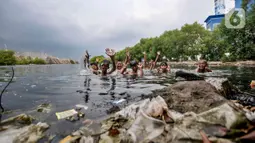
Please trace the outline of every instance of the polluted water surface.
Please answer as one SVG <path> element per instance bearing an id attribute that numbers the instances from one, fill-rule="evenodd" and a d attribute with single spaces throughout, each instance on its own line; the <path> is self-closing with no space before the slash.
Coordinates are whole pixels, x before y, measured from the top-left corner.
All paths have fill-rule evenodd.
<path id="1" fill-rule="evenodd" d="M 50 134 L 59 135 L 66 135 L 73 131 L 78 129 L 83 123 L 87 119 L 95 121 L 106 118 L 109 114 L 108 111 L 116 107 L 121 109 L 135 102 L 137 102 L 150 97 L 147 96 L 155 90 L 161 89 L 176 81 L 173 77 L 174 72 L 184 67 L 171 67 L 173 73 L 165 76 L 166 77 L 159 77 L 151 75 L 147 71 L 148 78 L 130 79 L 124 78 L 120 76 L 110 76 L 103 79 L 88 72 L 82 69 L 77 65 L 55 65 L 39 66 L 33 65 L 35 66 L 15 66 L 15 79 L 8 88 L 8 90 L 3 94 L 2 104 L 6 111 L 13 111 L 2 116 L 2 120 L 24 113 L 28 114 L 35 117 L 37 121 L 42 121 L 48 123 L 51 127 L 47 130 Z M 212 75 L 205 75 L 209 77 L 212 76 L 224 77 L 228 78 L 231 82 L 242 90 L 251 93 L 255 93 L 249 86 L 253 77 L 255 77 L 254 72 L 249 72 L 255 69 L 245 70 L 246 71 L 236 68 L 219 67 L 217 68 L 213 68 L 214 72 Z M 72 122 L 69 120 L 58 120 L 56 113 L 70 110 L 80 108 L 81 110 L 75 112 L 81 112 L 85 114 L 84 117 Z M 1 89 L 6 83 L 5 71 L 11 71 L 9 66 L 0 71 L 0 81 Z M 46 103 L 50 103 L 50 106 L 44 109 L 39 110 L 43 112 L 37 112 L 39 106 Z M 186 67 L 186 71 L 193 71 L 195 68 Z M 36 80 L 38 83 L 34 84 Z"/>

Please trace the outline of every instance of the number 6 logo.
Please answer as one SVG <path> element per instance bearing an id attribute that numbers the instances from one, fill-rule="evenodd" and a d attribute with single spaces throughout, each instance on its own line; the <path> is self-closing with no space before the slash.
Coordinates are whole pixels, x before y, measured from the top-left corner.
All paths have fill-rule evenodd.
<path id="1" fill-rule="evenodd" d="M 235 8 L 233 9 L 228 13 L 225 15 L 225 26 L 228 28 L 235 29 L 239 29 L 244 28 L 245 24 L 245 13 L 244 9 L 240 8 Z"/>

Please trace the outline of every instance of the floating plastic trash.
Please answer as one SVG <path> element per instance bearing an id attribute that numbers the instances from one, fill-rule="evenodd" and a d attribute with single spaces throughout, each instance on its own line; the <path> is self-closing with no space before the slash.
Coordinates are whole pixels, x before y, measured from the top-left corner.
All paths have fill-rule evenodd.
<path id="1" fill-rule="evenodd" d="M 115 104 L 119 104 L 126 101 L 126 99 L 121 99 L 117 101 L 114 101 L 111 103 Z"/>
<path id="2" fill-rule="evenodd" d="M 128 92 L 122 92 L 120 93 L 118 94 L 120 95 L 124 95 Z"/>
<path id="3" fill-rule="evenodd" d="M 85 105 L 77 104 L 76 107 L 79 108 L 84 108 L 86 110 L 89 108 Z"/>
<path id="4" fill-rule="evenodd" d="M 79 120 L 80 120 L 80 119 L 85 117 L 85 113 L 79 112 L 78 110 L 77 116 L 75 113 L 74 116 L 70 116 L 66 118 L 66 120 L 71 122 L 75 122 Z"/>
<path id="5" fill-rule="evenodd" d="M 106 92 L 104 93 L 100 93 L 97 95 L 108 95 L 108 93 Z"/>
<path id="6" fill-rule="evenodd" d="M 36 85 L 31 85 L 31 89 L 32 88 L 36 87 Z"/>
<path id="7" fill-rule="evenodd" d="M 52 105 L 48 103 L 44 103 L 40 105 L 37 107 L 37 112 L 48 113 L 51 111 L 51 107 Z"/>
<path id="8" fill-rule="evenodd" d="M 82 123 L 86 125 L 87 126 L 91 125 L 93 122 L 93 120 L 87 119 L 82 122 Z"/>
<path id="9" fill-rule="evenodd" d="M 74 137 L 69 135 L 69 136 L 66 137 L 59 142 L 60 143 L 67 143 L 72 142 L 78 139 L 79 137 L 80 136 L 76 136 Z"/>
<path id="10" fill-rule="evenodd" d="M 72 109 L 70 110 L 69 110 L 61 112 L 57 112 L 56 115 L 58 119 L 58 120 L 66 118 L 74 115 L 78 113 L 76 110 Z"/>
<path id="11" fill-rule="evenodd" d="M 82 93 L 84 92 L 82 90 L 78 90 L 75 92 Z"/>

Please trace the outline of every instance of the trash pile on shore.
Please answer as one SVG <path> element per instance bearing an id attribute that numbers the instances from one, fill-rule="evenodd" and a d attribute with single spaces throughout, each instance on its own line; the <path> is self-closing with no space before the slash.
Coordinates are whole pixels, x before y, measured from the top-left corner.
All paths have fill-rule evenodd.
<path id="1" fill-rule="evenodd" d="M 255 101 L 251 95 L 241 92 L 225 79 L 216 78 L 196 81 L 181 81 L 163 89 L 154 91 L 150 99 L 146 99 L 130 105 L 101 122 L 101 127 L 96 130 L 92 127 L 96 124 L 91 120 L 84 120 L 85 125 L 60 141 L 60 143 L 138 143 L 143 142 L 147 143 L 151 142 L 160 143 L 170 142 L 179 143 L 192 143 L 201 142 L 208 143 L 212 142 L 221 143 L 244 142 L 251 142 L 255 140 L 255 115 L 253 105 Z M 14 130 L 7 129 L 10 125 L 10 121 L 3 121 L 0 136 L 1 142 L 8 142 L 12 140 L 17 143 L 30 142 L 35 142 L 44 136 L 43 132 L 50 126 L 45 123 L 39 123 L 36 125 L 26 125 L 31 123 L 32 118 L 28 118 L 24 127 Z M 12 122 L 20 121 L 19 117 L 11 119 Z M 7 140 L 4 136 L 12 134 L 12 138 Z M 235 97 L 242 94 L 243 98 Z M 31 133 L 31 137 L 26 135 Z M 29 117 L 27 115 L 22 116 Z"/>

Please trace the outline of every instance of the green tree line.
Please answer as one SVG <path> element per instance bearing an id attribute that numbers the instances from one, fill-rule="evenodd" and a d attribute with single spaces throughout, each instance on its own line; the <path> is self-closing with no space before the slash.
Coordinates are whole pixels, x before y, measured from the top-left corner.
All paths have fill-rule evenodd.
<path id="1" fill-rule="evenodd" d="M 16 63 L 16 59 L 14 55 L 15 54 L 14 51 L 6 50 L 0 50 L 0 65 L 14 65 Z"/>
<path id="2" fill-rule="evenodd" d="M 46 60 L 36 57 L 37 58 L 33 58 L 29 56 L 27 57 L 21 56 L 17 57 L 15 56 L 15 52 L 11 50 L 0 50 L 0 65 L 22 65 L 35 64 L 40 65 L 47 64 Z M 70 59 L 70 63 L 73 64 L 77 64 L 76 61 Z"/>
<path id="3" fill-rule="evenodd" d="M 36 64 L 46 64 L 46 61 L 42 59 L 37 57 L 33 59 L 34 58 L 28 57 L 16 58 L 15 56 L 15 52 L 11 50 L 0 50 L 0 65 L 19 65 Z"/>
<path id="4" fill-rule="evenodd" d="M 171 61 L 188 60 L 197 60 L 199 55 L 208 60 L 213 61 L 226 61 L 249 60 L 255 60 L 255 8 L 254 4 L 248 12 L 247 9 L 247 3 L 244 2 L 242 6 L 246 11 L 246 24 L 244 28 L 240 29 L 232 29 L 226 28 L 225 23 L 225 19 L 223 19 L 221 24 L 216 27 L 214 31 L 209 31 L 205 29 L 202 25 L 196 22 L 192 24 L 186 24 L 179 29 L 177 29 L 166 31 L 158 37 L 146 38 L 142 38 L 137 44 L 132 47 L 128 47 L 132 58 L 140 61 L 143 57 L 143 52 L 147 52 L 147 60 L 156 59 L 156 51 L 161 51 L 162 55 L 161 57 L 164 56 Z M 123 61 L 125 58 L 125 50 L 122 50 L 116 53 L 116 59 Z M 93 60 L 97 58 L 103 58 L 103 56 L 97 56 L 92 58 Z"/>
<path id="5" fill-rule="evenodd" d="M 25 57 L 21 59 L 19 60 L 20 59 L 16 59 L 16 65 L 20 65 L 35 64 L 46 64 L 46 61 L 43 59 L 37 57 L 34 59 L 33 59 L 30 57 Z"/>

